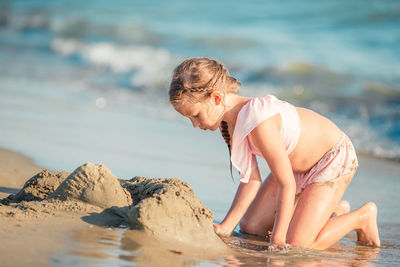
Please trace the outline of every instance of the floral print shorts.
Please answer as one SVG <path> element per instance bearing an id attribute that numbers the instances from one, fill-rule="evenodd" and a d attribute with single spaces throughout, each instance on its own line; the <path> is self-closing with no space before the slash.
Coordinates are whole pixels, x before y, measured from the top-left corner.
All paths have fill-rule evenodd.
<path id="1" fill-rule="evenodd" d="M 319 182 L 323 182 L 335 179 L 347 174 L 351 172 L 356 170 L 358 166 L 358 162 L 354 147 L 351 141 L 347 136 L 348 135 L 343 134 L 343 136 L 339 142 L 326 153 L 324 155 L 308 172 L 304 173 L 295 172 L 294 175 L 296 182 L 296 194 L 301 193 L 304 188 L 309 184 Z"/>

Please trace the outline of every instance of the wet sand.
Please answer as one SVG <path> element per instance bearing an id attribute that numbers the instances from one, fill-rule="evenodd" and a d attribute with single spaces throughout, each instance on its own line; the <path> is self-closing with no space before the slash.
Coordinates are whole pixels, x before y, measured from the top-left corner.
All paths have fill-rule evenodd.
<path id="1" fill-rule="evenodd" d="M 80 219 L 80 214 L 73 213 L 57 214 L 57 216 L 52 216 L 24 218 L 16 218 L 12 216 L 6 216 L 0 213 L 0 235 L 2 242 L 0 242 L 0 258 L 2 266 L 52 266 L 51 259 L 67 246 L 70 232 L 79 229 L 87 227 L 87 224 Z M 36 165 L 29 159 L 20 154 L 4 149 L 0 149 L 0 199 L 9 195 L 18 192 L 28 178 L 39 172 L 42 168 Z"/>
<path id="2" fill-rule="evenodd" d="M 0 205 L 0 217 L 1 223 L 0 238 L 7 241 L 0 244 L 0 257 L 3 266 L 20 266 L 24 265 L 45 266 L 55 264 L 69 264 L 68 260 L 75 255 L 80 255 L 79 261 L 85 261 L 88 254 L 101 259 L 103 254 L 95 250 L 86 252 L 76 248 L 90 241 L 90 233 L 107 229 L 116 235 L 129 225 L 132 230 L 126 230 L 122 239 L 127 240 L 127 235 L 136 237 L 130 243 L 136 244 L 136 249 L 145 248 L 145 254 L 151 256 L 152 261 L 165 263 L 165 254 L 185 254 L 185 258 L 199 258 L 203 261 L 230 250 L 215 234 L 212 226 L 213 214 L 197 198 L 188 184 L 178 179 L 151 179 L 143 177 L 135 177 L 129 180 L 117 179 L 108 168 L 101 164 L 86 163 L 71 173 L 64 171 L 58 173 L 41 169 L 23 156 L 1 149 L 0 154 L 14 164 L 3 164 L 1 184 L 4 195 L 11 194 L 6 198 L 2 199 Z M 102 243 L 104 235 L 100 234 L 98 238 Z M 152 256 L 152 249 L 159 252 Z M 175 260 L 167 263 L 172 266 Z M 26 176 L 31 178 L 25 182 Z"/>
<path id="3" fill-rule="evenodd" d="M 356 178 L 345 195 L 345 199 L 349 200 L 354 210 L 366 199 L 371 199 L 377 202 L 380 209 L 379 222 L 383 248 L 374 248 L 357 245 L 355 233 L 350 233 L 333 247 L 323 252 L 313 251 L 294 251 L 284 254 L 266 252 L 267 241 L 262 238 L 237 234 L 229 238 L 224 238 L 225 243 L 232 249 L 221 252 L 215 251 L 200 240 L 201 236 L 192 235 L 197 239 L 197 248 L 193 248 L 167 240 L 169 236 L 157 236 L 157 225 L 162 218 L 147 213 L 141 220 L 137 219 L 137 211 L 148 206 L 153 210 L 160 201 L 171 207 L 171 198 L 163 199 L 151 198 L 131 211 L 126 224 L 131 220 L 138 230 L 128 229 L 126 225 L 121 225 L 122 219 L 107 215 L 104 209 L 108 204 L 104 202 L 84 204 L 65 202 L 48 203 L 44 205 L 32 204 L 28 201 L 19 203 L 19 211 L 6 205 L 0 205 L 0 238 L 4 241 L 0 245 L 0 259 L 3 266 L 19 266 L 28 265 L 36 266 L 101 264 L 119 265 L 128 263 L 149 264 L 156 266 L 189 266 L 201 263 L 206 265 L 280 265 L 285 264 L 301 266 L 308 266 L 317 263 L 339 265 L 387 265 L 400 263 L 396 256 L 400 247 L 398 232 L 400 228 L 396 222 L 399 215 L 393 197 L 397 197 L 399 164 L 375 159 L 363 156 L 360 160 L 360 168 Z M 28 178 L 43 170 L 21 154 L 0 149 L 0 186 L 2 197 L 18 192 Z M 151 181 L 138 177 L 129 181 L 120 181 L 123 190 L 134 191 L 140 195 L 153 194 L 161 188 L 162 180 L 155 179 Z M 189 191 L 182 190 L 183 186 L 178 193 L 193 202 L 188 196 Z M 74 187 L 60 186 L 64 191 L 73 192 Z M 191 223 L 191 216 L 184 218 L 185 223 Z M 76 192 L 74 198 L 87 197 Z M 139 199 L 131 198 L 132 204 L 139 203 Z M 179 235 L 175 228 L 169 235 Z M 85 176 L 77 170 L 81 178 L 75 178 L 75 182 Z M 202 211 L 205 219 L 209 217 L 208 212 Z M 98 172 L 107 174 L 99 167 Z M 123 196 L 121 206 L 126 204 Z M 178 191 L 171 191 L 175 197 Z M 94 192 L 100 188 L 93 186 Z M 97 169 L 92 166 L 91 173 Z M 360 196 L 360 190 L 366 194 Z M 207 227 L 200 231 L 209 231 Z M 154 229 L 145 225 L 156 226 Z M 191 232 L 186 229 L 186 236 Z M 160 217 L 168 216 L 168 212 Z M 167 210 L 160 205 L 161 210 Z M 189 211 L 182 209 L 185 214 Z M 392 200 L 389 204 L 387 198 Z M 163 238 L 161 243 L 159 237 Z"/>
<path id="4" fill-rule="evenodd" d="M 18 153 L 3 149 L 0 148 L 0 198 L 3 198 L 7 196 L 12 193 L 16 193 L 22 186 L 25 182 L 27 178 L 32 176 L 36 173 L 43 169 L 36 165 L 28 158 Z"/>

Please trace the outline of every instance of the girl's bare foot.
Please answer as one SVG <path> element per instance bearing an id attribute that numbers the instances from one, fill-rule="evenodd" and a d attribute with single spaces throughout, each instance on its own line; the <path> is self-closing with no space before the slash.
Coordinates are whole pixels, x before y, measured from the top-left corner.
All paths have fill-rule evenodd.
<path id="1" fill-rule="evenodd" d="M 359 209 L 360 215 L 360 228 L 356 230 L 357 234 L 357 240 L 360 244 L 367 245 L 380 246 L 380 242 L 378 229 L 377 224 L 377 209 L 376 205 L 372 202 L 368 202 Z"/>
<path id="2" fill-rule="evenodd" d="M 349 202 L 345 200 L 341 200 L 337 206 L 336 207 L 334 211 L 331 216 L 332 217 L 339 216 L 348 213 L 350 210 L 350 206 Z"/>

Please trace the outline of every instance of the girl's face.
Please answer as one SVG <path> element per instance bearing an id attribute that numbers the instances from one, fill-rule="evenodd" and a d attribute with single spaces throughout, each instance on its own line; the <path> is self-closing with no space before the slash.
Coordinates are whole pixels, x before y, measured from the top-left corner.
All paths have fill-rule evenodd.
<path id="1" fill-rule="evenodd" d="M 184 101 L 180 106 L 175 109 L 184 116 L 190 119 L 194 128 L 198 127 L 203 130 L 210 130 L 214 131 L 218 129 L 222 120 L 222 116 L 224 112 L 223 105 L 218 102 L 218 104 L 215 103 L 211 97 L 207 101 L 203 102 L 192 103 L 188 101 Z"/>

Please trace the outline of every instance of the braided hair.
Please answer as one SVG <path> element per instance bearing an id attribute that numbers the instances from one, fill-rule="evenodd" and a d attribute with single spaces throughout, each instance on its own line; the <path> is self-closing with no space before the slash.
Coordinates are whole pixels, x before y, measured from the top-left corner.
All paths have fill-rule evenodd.
<path id="1" fill-rule="evenodd" d="M 231 140 L 228 128 L 228 125 L 226 121 L 222 121 L 220 126 L 220 130 L 223 138 L 228 147 L 229 157 L 230 158 L 231 158 Z M 232 167 L 232 163 L 230 159 L 230 172 L 233 181 Z"/>
<path id="2" fill-rule="evenodd" d="M 239 89 L 241 84 L 235 78 L 230 76 L 228 71 L 221 63 L 214 59 L 210 58 L 188 58 L 175 68 L 169 90 L 169 96 L 170 102 L 174 107 L 178 107 L 182 102 L 183 99 L 187 100 L 193 103 L 204 101 L 210 96 L 213 91 L 220 91 L 226 93 L 236 93 Z M 222 121 L 220 127 L 221 133 L 228 147 L 229 155 L 231 157 L 231 140 L 227 122 Z M 230 169 L 232 178 L 233 180 L 232 169 L 232 163 L 230 160 Z"/>

